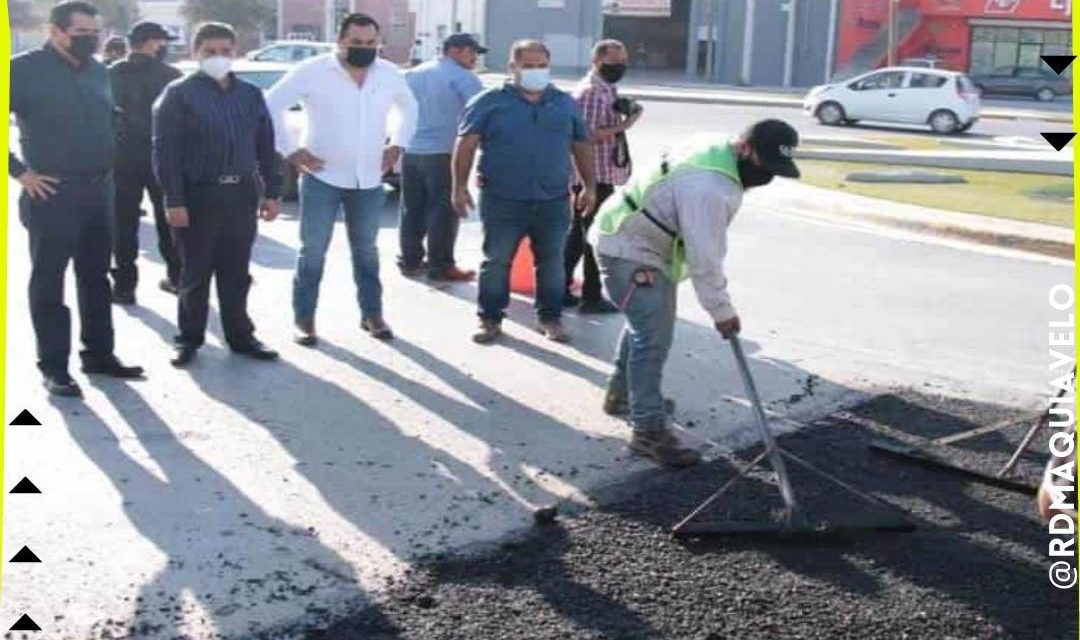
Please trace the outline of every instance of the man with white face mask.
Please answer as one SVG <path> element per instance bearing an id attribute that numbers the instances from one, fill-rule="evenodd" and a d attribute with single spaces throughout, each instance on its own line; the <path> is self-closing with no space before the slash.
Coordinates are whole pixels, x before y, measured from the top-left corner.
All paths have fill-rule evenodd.
<path id="1" fill-rule="evenodd" d="M 484 255 L 479 282 L 479 304 L 480 330 L 472 337 L 476 343 L 489 344 L 499 337 L 505 309 L 509 303 L 511 262 L 522 239 L 529 236 L 536 263 L 536 304 L 540 331 L 553 341 L 566 342 L 569 338 L 561 323 L 565 276 L 563 247 L 570 223 L 569 181 L 572 155 L 584 186 L 575 199 L 578 210 L 591 210 L 595 197 L 593 150 L 589 140 L 589 133 L 573 98 L 550 84 L 550 53 L 541 41 L 523 40 L 512 46 L 510 65 L 513 81 L 476 95 L 464 109 L 453 159 L 453 206 L 462 216 L 474 205 L 467 184 L 477 149 L 482 149 L 478 180 L 482 196 L 480 214 L 484 231 Z"/>
<path id="2" fill-rule="evenodd" d="M 278 355 L 257 340 L 246 307 L 250 284 L 249 263 L 257 228 L 257 216 L 269 222 L 278 216 L 281 179 L 277 164 L 272 121 L 260 88 L 234 77 L 230 70 L 236 51 L 236 36 L 231 27 L 220 23 L 208 23 L 197 28 L 192 51 L 201 71 L 171 83 L 153 108 L 153 165 L 164 194 L 166 214 L 181 261 L 178 319 L 177 353 L 171 364 L 180 367 L 189 364 L 204 341 L 211 277 L 216 277 L 220 311 L 226 341 L 233 352 L 259 360 L 274 360 Z"/>

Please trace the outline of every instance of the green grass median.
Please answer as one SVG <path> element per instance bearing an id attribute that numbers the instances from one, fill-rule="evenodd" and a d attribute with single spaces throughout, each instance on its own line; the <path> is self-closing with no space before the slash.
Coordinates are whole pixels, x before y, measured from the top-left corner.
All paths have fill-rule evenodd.
<path id="1" fill-rule="evenodd" d="M 864 196 L 940 209 L 1039 223 L 1071 228 L 1073 224 L 1073 181 L 1071 177 L 1052 176 L 1037 174 L 958 170 L 815 160 L 803 160 L 798 163 L 802 173 L 802 181 L 815 186 L 839 190 Z M 912 184 L 851 182 L 846 179 L 847 175 L 854 172 L 895 171 L 901 169 L 907 169 L 962 176 L 967 184 Z"/>

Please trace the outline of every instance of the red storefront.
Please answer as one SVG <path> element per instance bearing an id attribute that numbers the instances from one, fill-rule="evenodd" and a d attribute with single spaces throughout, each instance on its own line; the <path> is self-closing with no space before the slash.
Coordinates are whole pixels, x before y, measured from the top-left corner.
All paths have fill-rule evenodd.
<path id="1" fill-rule="evenodd" d="M 1071 47 L 1071 0 L 899 0 L 895 14 L 896 27 L 897 59 L 930 57 L 939 59 L 946 68 L 971 72 L 981 72 L 1009 65 L 1037 66 L 1041 55 L 1069 54 Z M 888 34 L 888 0 L 841 0 L 837 27 L 836 74 L 845 76 L 881 66 L 887 62 Z"/>

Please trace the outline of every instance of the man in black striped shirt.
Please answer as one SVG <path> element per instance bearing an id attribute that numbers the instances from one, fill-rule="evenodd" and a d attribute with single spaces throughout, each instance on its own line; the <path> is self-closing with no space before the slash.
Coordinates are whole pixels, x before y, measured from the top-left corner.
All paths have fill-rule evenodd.
<path id="1" fill-rule="evenodd" d="M 236 36 L 231 27 L 220 23 L 207 23 L 198 28 L 193 45 L 193 57 L 200 62 L 200 71 L 169 84 L 154 108 L 153 157 L 155 172 L 164 192 L 167 220 L 173 232 L 181 263 L 175 366 L 188 365 L 204 341 L 211 276 L 216 278 L 225 339 L 233 352 L 261 360 L 272 360 L 278 356 L 254 337 L 254 328 L 246 309 L 250 283 L 249 264 L 257 227 L 257 215 L 268 222 L 278 216 L 281 181 L 275 152 L 273 125 L 260 89 L 235 77 L 229 69 L 236 54 Z"/>

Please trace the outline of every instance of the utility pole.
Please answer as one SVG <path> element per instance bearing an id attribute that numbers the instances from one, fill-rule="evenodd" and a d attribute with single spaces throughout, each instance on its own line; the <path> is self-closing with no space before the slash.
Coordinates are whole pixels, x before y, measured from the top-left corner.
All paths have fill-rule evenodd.
<path id="1" fill-rule="evenodd" d="M 284 27 L 284 0 L 276 0 L 276 40 L 282 40 L 285 38 Z"/>
<path id="2" fill-rule="evenodd" d="M 786 10 L 788 14 L 787 19 L 785 43 L 783 86 L 789 87 L 792 83 L 795 43 L 795 32 L 797 13 L 797 0 L 787 0 Z"/>
<path id="3" fill-rule="evenodd" d="M 717 0 L 708 0 L 707 15 L 707 32 L 705 77 L 706 83 L 712 83 L 714 79 L 715 47 L 716 31 L 715 33 L 716 13 L 716 4 Z"/>
<path id="4" fill-rule="evenodd" d="M 336 15 L 336 0 L 325 0 L 324 7 L 325 14 L 324 17 L 324 32 L 322 40 L 326 42 L 332 41 L 335 29 Z"/>
<path id="5" fill-rule="evenodd" d="M 888 0 L 888 41 L 887 66 L 894 66 L 896 61 L 896 53 L 895 49 L 896 45 L 896 10 L 897 0 Z"/>
<path id="6" fill-rule="evenodd" d="M 451 34 L 458 32 L 458 0 L 452 0 L 451 7 L 451 22 L 449 30 Z"/>

